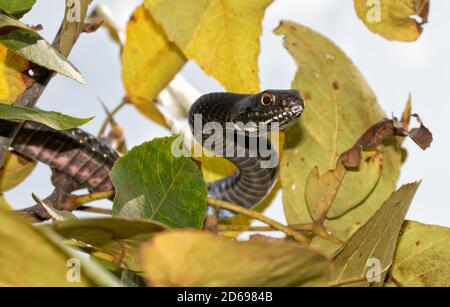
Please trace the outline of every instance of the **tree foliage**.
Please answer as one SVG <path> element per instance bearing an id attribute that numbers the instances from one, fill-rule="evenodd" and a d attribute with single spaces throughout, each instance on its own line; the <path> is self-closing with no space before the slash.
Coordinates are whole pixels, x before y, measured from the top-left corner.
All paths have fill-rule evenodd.
<path id="1" fill-rule="evenodd" d="M 265 11 L 270 10 L 271 0 L 225 1 L 145 0 L 133 13 L 124 32 L 117 28 L 103 6 L 94 8 L 88 16 L 89 1 L 67 1 L 65 16 L 54 42 L 50 44 L 38 34 L 38 30 L 18 20 L 36 4 L 31 0 L 0 1 L 0 120 L 35 121 L 60 130 L 77 127 L 90 120 L 33 108 L 42 91 L 32 90 L 43 75 L 48 82 L 56 72 L 83 83 L 83 76 L 67 59 L 81 32 L 93 32 L 103 25 L 121 49 L 122 79 L 126 94 L 121 105 L 109 115 L 105 122 L 112 128 L 108 138 L 112 139 L 123 156 L 117 160 L 110 174 L 115 190 L 84 195 L 71 195 L 57 208 L 33 196 L 54 221 L 46 225 L 32 224 L 14 213 L 2 193 L 14 188 L 29 176 L 37 163 L 12 151 L 0 154 L 4 161 L 0 174 L 0 286 L 59 285 L 102 286 L 129 285 L 132 280 L 144 280 L 151 286 L 450 286 L 448 228 L 404 220 L 420 182 L 406 184 L 396 189 L 405 151 L 401 146 L 404 138 L 409 137 L 424 150 L 432 143 L 432 135 L 417 115 L 411 113 L 410 99 L 401 118 L 387 119 L 377 102 L 375 94 L 351 59 L 328 38 L 311 29 L 292 21 L 281 21 L 273 34 L 282 36 L 285 47 L 298 67 L 290 87 L 300 90 L 306 99 L 305 116 L 284 134 L 278 151 L 281 156 L 279 182 L 263 204 L 251 210 L 207 198 L 206 182 L 228 175 L 236 168 L 221 157 L 194 159 L 186 156 L 174 157 L 171 146 L 180 136 L 153 139 L 128 151 L 120 124 L 113 117 L 126 103 L 134 106 L 150 120 L 187 138 L 191 134 L 180 124 L 185 118 L 191 101 L 171 87 L 171 83 L 187 61 L 194 61 L 228 91 L 254 93 L 260 90 L 258 59 L 260 48 L 259 40 Z M 369 30 L 390 40 L 416 41 L 422 33 L 421 24 L 427 21 L 429 1 L 384 1 L 379 5 L 354 0 L 356 13 Z M 106 198 L 113 200 L 111 210 L 96 210 L 111 216 L 99 218 L 79 218 L 67 211 L 86 208 L 86 202 Z M 277 189 L 282 191 L 282 201 L 288 225 L 283 225 L 260 212 L 271 205 Z M 235 236 L 248 230 L 279 231 L 285 234 L 285 238 L 274 238 L 261 234 L 244 241 Z M 237 217 L 221 221 L 208 213 L 207 205 L 238 212 Z M 67 263 L 74 259 L 81 259 L 81 270 L 77 283 L 70 282 Z M 418 120 L 419 127 L 409 129 L 412 116 Z M 249 226 L 253 220 L 260 220 L 269 226 Z M 170 102 L 164 95 L 166 90 L 173 96 Z"/>

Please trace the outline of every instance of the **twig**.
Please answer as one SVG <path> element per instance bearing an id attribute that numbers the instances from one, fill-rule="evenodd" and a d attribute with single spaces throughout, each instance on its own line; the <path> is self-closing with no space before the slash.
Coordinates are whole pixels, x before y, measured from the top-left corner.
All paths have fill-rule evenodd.
<path id="1" fill-rule="evenodd" d="M 103 122 L 98 133 L 99 138 L 100 137 L 104 136 L 105 131 L 108 124 L 109 123 L 110 123 L 114 120 L 114 116 L 126 105 L 129 103 L 125 100 L 127 99 L 123 99 L 121 103 L 115 107 L 112 111 L 109 111 L 105 105 L 101 102 L 107 114 L 107 116 Z"/>
<path id="2" fill-rule="evenodd" d="M 344 244 L 341 240 L 328 233 L 322 226 L 312 223 L 307 224 L 289 225 L 286 226 L 297 231 L 308 232 L 327 240 L 337 244 Z M 217 226 L 220 232 L 233 231 L 243 232 L 250 231 L 264 232 L 275 231 L 279 231 L 273 227 L 269 226 L 255 226 L 235 225 L 231 225 L 221 224 Z"/>
<path id="3" fill-rule="evenodd" d="M 75 210 L 87 203 L 112 197 L 115 193 L 115 191 L 109 191 L 103 192 L 96 192 L 83 195 L 76 195 L 70 196 L 67 200 L 68 207 L 70 208 L 69 211 Z"/>
<path id="4" fill-rule="evenodd" d="M 99 208 L 97 207 L 85 206 L 81 206 L 75 209 L 78 211 L 79 211 L 95 213 L 108 215 L 112 215 L 112 210 L 108 209 Z"/>
<path id="5" fill-rule="evenodd" d="M 305 243 L 310 243 L 310 240 L 308 238 L 297 231 L 287 226 L 283 225 L 276 221 L 258 212 L 251 210 L 245 208 L 231 203 L 216 199 L 208 198 L 207 202 L 210 205 L 220 209 L 224 209 L 228 210 L 245 215 L 265 223 L 266 224 L 272 226 L 273 228 L 283 232 L 290 237 L 300 242 Z"/>
<path id="6" fill-rule="evenodd" d="M 17 106 L 34 107 L 49 82 L 55 74 L 54 72 L 42 67 L 33 68 L 35 75 L 32 79 L 32 83 L 13 104 Z M 83 22 L 77 23 L 73 23 L 69 25 L 65 22 L 66 15 L 53 42 L 53 46 L 59 50 L 63 56 L 67 57 L 70 53 L 74 45 L 78 39 L 83 27 Z M 18 132 L 23 125 L 23 121 L 17 123 L 10 135 L 0 137 L 0 165 L 3 165 L 4 156 Z M 83 12 L 82 21 L 87 13 Z M 64 46 L 60 45 L 63 40 L 65 42 Z"/>

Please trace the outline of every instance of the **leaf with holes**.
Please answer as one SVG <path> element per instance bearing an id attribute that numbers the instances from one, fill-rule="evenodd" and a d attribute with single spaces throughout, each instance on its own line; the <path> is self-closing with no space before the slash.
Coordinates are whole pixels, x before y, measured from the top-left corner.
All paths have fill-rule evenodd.
<path id="1" fill-rule="evenodd" d="M 153 286 L 300 286 L 308 284 L 323 282 L 327 278 L 330 268 L 330 261 L 324 256 L 315 250 L 292 242 L 236 241 L 213 235 L 209 233 L 191 230 L 177 230 L 179 231 L 165 232 L 157 235 L 141 248 L 144 273 L 148 283 Z"/>
<path id="2" fill-rule="evenodd" d="M 382 286 L 386 275 L 392 263 L 398 237 L 406 214 L 420 183 L 411 183 L 403 186 L 391 195 L 369 221 L 356 231 L 334 258 L 334 266 L 332 276 L 333 283 L 357 286 L 368 286 L 372 283 L 377 286 Z"/>
<path id="3" fill-rule="evenodd" d="M 273 0 L 230 0 L 226 1 L 216 0 L 187 1 L 182 0 L 145 0 L 144 4 L 157 22 L 162 26 L 170 41 L 174 42 L 183 52 L 188 59 L 195 60 L 205 72 L 217 79 L 228 91 L 237 92 L 259 92 L 258 64 L 258 57 L 260 50 L 259 39 L 262 29 L 262 19 L 266 8 L 271 4 Z"/>
<path id="4" fill-rule="evenodd" d="M 160 222 L 170 227 L 186 227 L 201 228 L 205 217 L 207 190 L 202 174 L 195 163 L 189 157 L 176 157 L 172 151 L 172 147 L 178 136 L 158 138 L 134 148 L 126 155 L 118 160 L 115 164 L 110 175 L 116 190 L 116 194 L 113 206 L 113 213 L 116 215 L 140 219 L 149 219 Z"/>
<path id="5" fill-rule="evenodd" d="M 141 5 L 133 14 L 127 26 L 127 37 L 122 54 L 122 78 L 128 98 L 143 114 L 161 125 L 166 126 L 164 118 L 154 104 L 152 100 L 156 98 L 161 91 L 174 77 L 184 64 L 186 59 L 176 45 L 168 41 L 162 29 L 154 20 L 148 11 Z"/>
<path id="6" fill-rule="evenodd" d="M 32 121 L 40 123 L 57 130 L 65 130 L 75 128 L 80 126 L 88 122 L 93 119 L 93 117 L 87 118 L 78 118 L 63 114 L 58 112 L 50 111 L 44 111 L 32 108 L 17 106 L 10 105 L 0 104 L 0 119 L 11 120 L 25 120 Z"/>
<path id="7" fill-rule="evenodd" d="M 389 273 L 397 285 L 408 287 L 450 287 L 450 246 L 448 243 L 450 239 L 450 228 L 432 225 L 427 225 L 416 222 L 408 221 L 403 226 L 401 234 L 398 241 L 392 267 Z"/>
<path id="8" fill-rule="evenodd" d="M 287 130 L 285 148 L 280 168 L 283 193 L 283 204 L 289 224 L 299 224 L 313 222 L 306 202 L 305 191 L 307 177 L 314 167 L 318 167 L 320 175 L 335 167 L 340 154 L 352 146 L 369 127 L 383 118 L 384 114 L 377 102 L 374 94 L 358 70 L 341 50 L 328 39 L 306 27 L 290 22 L 282 22 L 274 32 L 285 37 L 284 44 L 296 61 L 299 68 L 291 87 L 301 90 L 306 100 L 306 107 L 303 117 L 293 126 Z M 336 236 L 344 240 L 360 225 L 364 224 L 375 212 L 383 202 L 394 191 L 401 164 L 401 152 L 394 146 L 380 147 L 380 157 L 382 162 L 380 180 L 361 181 L 365 186 L 349 186 L 345 195 L 341 195 L 343 199 L 357 191 L 362 203 L 338 218 L 326 221 L 324 226 Z M 360 179 L 366 176 L 368 172 L 359 172 Z M 366 195 L 359 195 L 359 191 L 367 191 Z"/>

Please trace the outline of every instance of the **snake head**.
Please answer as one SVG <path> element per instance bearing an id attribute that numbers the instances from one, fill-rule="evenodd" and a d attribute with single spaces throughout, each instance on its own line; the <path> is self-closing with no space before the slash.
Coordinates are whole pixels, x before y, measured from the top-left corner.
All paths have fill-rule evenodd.
<path id="1" fill-rule="evenodd" d="M 235 110 L 237 115 L 232 121 L 236 123 L 240 122 L 245 125 L 235 127 L 239 130 L 244 130 L 248 132 L 257 132 L 261 126 L 277 124 L 279 129 L 284 129 L 295 123 L 298 118 L 302 115 L 304 108 L 304 99 L 298 90 L 266 90 L 258 94 L 249 96 L 238 104 L 237 108 L 240 110 Z"/>

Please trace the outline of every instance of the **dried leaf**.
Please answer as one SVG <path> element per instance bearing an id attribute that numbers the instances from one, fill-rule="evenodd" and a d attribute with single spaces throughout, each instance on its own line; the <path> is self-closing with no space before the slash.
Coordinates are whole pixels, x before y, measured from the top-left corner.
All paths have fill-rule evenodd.
<path id="1" fill-rule="evenodd" d="M 357 15 L 367 27 L 371 31 L 379 34 L 388 40 L 392 40 L 409 42 L 417 40 L 423 30 L 422 25 L 428 21 L 429 0 L 389 0 L 377 1 L 355 0 L 354 4 Z M 417 21 L 418 16 L 421 20 Z"/>
<path id="2" fill-rule="evenodd" d="M 407 221 L 403 226 L 401 234 L 398 241 L 393 263 L 392 267 L 389 273 L 399 285 L 407 287 L 421 286 L 430 287 L 446 287 L 450 286 L 450 247 L 448 243 L 450 239 L 450 229 L 445 227 L 424 224 Z"/>
<path id="3" fill-rule="evenodd" d="M 143 114 L 163 126 L 167 126 L 165 120 L 155 105 L 153 101 L 161 91 L 174 77 L 184 64 L 186 60 L 182 53 L 174 44 L 169 42 L 160 26 L 154 21 L 152 17 L 142 5 L 133 14 L 127 26 L 126 42 L 123 48 L 122 57 L 122 78 L 128 98 Z"/>
<path id="4" fill-rule="evenodd" d="M 182 230 L 158 234 L 150 241 L 142 247 L 141 254 L 145 276 L 149 284 L 153 286 L 300 286 L 315 280 L 326 280 L 330 265 L 326 257 L 314 250 L 294 243 L 250 241 L 244 242 L 234 241 L 207 233 L 190 230 Z"/>
<path id="5" fill-rule="evenodd" d="M 262 29 L 262 19 L 266 8 L 271 4 L 273 0 L 254 0 L 250 1 L 230 0 L 226 1 L 216 0 L 187 1 L 181 0 L 145 0 L 145 6 L 156 20 L 162 27 L 170 40 L 180 48 L 188 59 L 195 60 L 205 72 L 217 79 L 228 91 L 237 92 L 259 92 L 258 65 L 257 61 L 260 49 L 259 39 Z"/>

